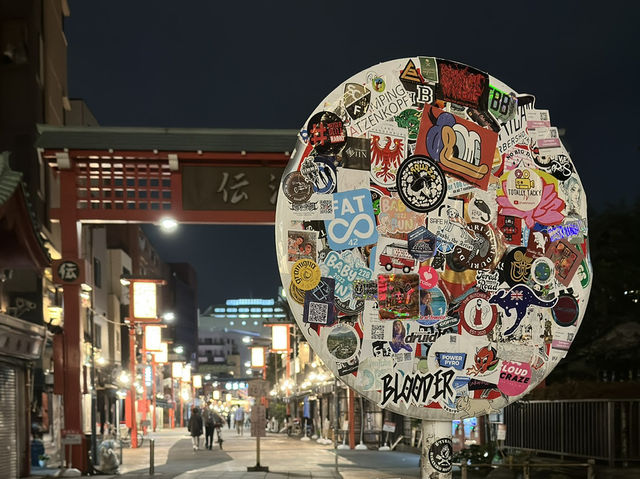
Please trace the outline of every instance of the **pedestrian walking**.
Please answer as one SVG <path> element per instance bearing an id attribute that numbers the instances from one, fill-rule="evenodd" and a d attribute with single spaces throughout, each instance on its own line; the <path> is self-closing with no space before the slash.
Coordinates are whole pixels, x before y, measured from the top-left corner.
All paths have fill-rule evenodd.
<path id="1" fill-rule="evenodd" d="M 221 445 L 221 438 L 220 429 L 224 421 L 213 409 L 213 407 L 211 404 L 203 411 L 203 417 L 205 428 L 205 447 L 210 450 L 212 449 L 214 432 L 216 429 L 218 433 L 218 441 Z"/>
<path id="2" fill-rule="evenodd" d="M 226 420 L 229 430 L 231 427 L 231 415 L 232 414 L 228 413 L 226 415 Z"/>
<path id="3" fill-rule="evenodd" d="M 203 420 L 199 408 L 195 407 L 192 410 L 192 414 L 189 420 L 188 425 L 188 430 L 192 438 L 193 450 L 195 451 L 199 450 L 200 437 L 203 431 Z"/>
<path id="4" fill-rule="evenodd" d="M 243 408 L 239 406 L 236 410 L 234 416 L 236 431 L 237 434 L 243 435 L 244 427 L 243 428 L 244 424 L 245 413 Z"/>

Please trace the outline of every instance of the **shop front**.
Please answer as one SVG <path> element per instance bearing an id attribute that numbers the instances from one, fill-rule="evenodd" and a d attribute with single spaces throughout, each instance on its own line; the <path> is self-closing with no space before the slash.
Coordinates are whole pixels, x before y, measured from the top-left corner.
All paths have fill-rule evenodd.
<path id="1" fill-rule="evenodd" d="M 8 479 L 27 476 L 30 472 L 30 454 L 31 426 L 30 405 L 33 401 L 33 362 L 40 358 L 46 335 L 46 328 L 5 314 L 0 312 L 0 405 L 0 452 L 0 477 Z"/>

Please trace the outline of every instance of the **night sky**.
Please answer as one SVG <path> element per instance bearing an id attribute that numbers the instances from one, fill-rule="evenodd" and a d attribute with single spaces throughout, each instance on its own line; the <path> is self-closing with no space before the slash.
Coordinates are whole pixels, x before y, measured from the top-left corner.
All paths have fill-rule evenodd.
<path id="1" fill-rule="evenodd" d="M 550 110 L 552 125 L 566 129 L 564 140 L 584 184 L 590 206 L 597 209 L 623 201 L 634 201 L 638 196 L 640 150 L 638 76 L 640 68 L 639 2 L 536 2 L 526 6 L 513 2 L 279 2 L 277 7 L 268 2 L 156 1 L 129 1 L 90 2 L 70 0 L 71 15 L 65 22 L 68 49 L 69 97 L 84 99 L 102 126 L 202 127 L 213 128 L 300 128 L 317 104 L 333 89 L 353 74 L 382 61 L 418 55 L 434 56 L 459 61 L 488 72 L 521 93 L 537 95 L 536 107 Z M 192 262 L 199 274 L 199 307 L 237 297 L 274 297 L 279 286 L 272 227 L 182 226 L 180 231 L 168 237 L 147 226 L 146 231 L 164 260 Z"/>

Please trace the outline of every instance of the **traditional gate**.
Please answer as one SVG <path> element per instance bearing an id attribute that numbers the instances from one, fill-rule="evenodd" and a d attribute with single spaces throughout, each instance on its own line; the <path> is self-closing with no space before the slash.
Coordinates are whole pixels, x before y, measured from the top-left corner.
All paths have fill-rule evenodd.
<path id="1" fill-rule="evenodd" d="M 52 195 L 49 211 L 51 221 L 60 223 L 62 260 L 79 261 L 81 223 L 157 223 L 168 217 L 182 223 L 219 224 L 272 224 L 275 218 L 275 205 L 280 178 L 289 158 L 289 151 L 295 140 L 295 130 L 210 130 L 41 126 L 37 146 L 43 167 L 47 163 L 52 170 L 50 177 Z M 63 394 L 65 429 L 82 431 L 81 383 L 80 281 L 70 281 L 64 285 L 64 311 L 65 323 L 62 341 L 64 378 L 56 375 L 55 392 Z M 86 445 L 72 446 L 72 465 L 85 470 Z"/>

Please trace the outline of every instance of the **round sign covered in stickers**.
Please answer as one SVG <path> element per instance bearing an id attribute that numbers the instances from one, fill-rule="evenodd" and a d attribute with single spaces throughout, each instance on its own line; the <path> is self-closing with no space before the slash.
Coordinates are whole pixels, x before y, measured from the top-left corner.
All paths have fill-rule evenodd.
<path id="1" fill-rule="evenodd" d="M 416 418 L 442 420 L 482 415 L 505 407 L 537 386 L 564 356 L 584 317 L 592 281 L 586 211 L 586 195 L 576 169 L 545 106 L 539 109 L 533 95 L 523 94 L 489 74 L 460 63 L 435 57 L 420 56 L 383 62 L 348 78 L 331 92 L 312 92 L 318 105 L 301 124 L 293 154 L 281 180 L 276 207 L 276 246 L 279 269 L 293 315 L 309 345 L 338 378 L 384 409 Z M 449 470 L 450 445 L 440 442 L 430 449 L 432 468 Z M 303 250 L 293 248 L 296 239 L 304 245 Z"/>

